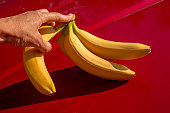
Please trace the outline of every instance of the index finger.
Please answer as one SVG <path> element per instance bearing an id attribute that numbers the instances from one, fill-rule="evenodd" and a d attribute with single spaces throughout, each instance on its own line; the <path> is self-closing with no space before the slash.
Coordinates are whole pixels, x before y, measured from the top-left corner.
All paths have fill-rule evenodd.
<path id="1" fill-rule="evenodd" d="M 41 16 L 43 23 L 50 22 L 51 21 L 64 22 L 68 22 L 73 18 L 73 14 L 64 15 L 57 12 L 43 12 L 42 11 Z"/>

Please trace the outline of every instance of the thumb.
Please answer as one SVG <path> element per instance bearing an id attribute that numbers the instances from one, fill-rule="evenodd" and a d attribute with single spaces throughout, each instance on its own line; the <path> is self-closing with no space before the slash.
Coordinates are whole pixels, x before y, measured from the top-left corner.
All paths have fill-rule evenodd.
<path id="1" fill-rule="evenodd" d="M 39 32 L 35 33 L 37 34 L 35 39 L 36 40 L 34 41 L 38 43 L 36 44 L 40 50 L 40 51 L 45 52 L 47 52 L 51 50 L 52 48 L 52 47 L 51 43 L 44 40 Z"/>
<path id="2" fill-rule="evenodd" d="M 42 39 L 41 43 L 42 42 L 40 45 L 40 47 L 39 47 L 42 52 L 49 52 L 52 48 L 52 47 L 51 43 L 46 41 Z"/>

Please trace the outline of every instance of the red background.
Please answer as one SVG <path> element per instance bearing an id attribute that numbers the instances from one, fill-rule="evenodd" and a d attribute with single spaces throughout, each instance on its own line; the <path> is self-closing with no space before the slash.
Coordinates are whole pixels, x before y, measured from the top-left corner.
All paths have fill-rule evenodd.
<path id="1" fill-rule="evenodd" d="M 50 11 L 56 11 L 65 14 L 72 13 L 76 14 L 76 20 L 77 26 L 92 33 L 104 39 L 116 41 L 129 42 L 137 42 L 146 44 L 151 46 L 152 50 L 151 54 L 139 59 L 128 61 L 116 61 L 127 66 L 136 72 L 136 77 L 131 80 L 122 82 L 106 80 L 87 73 L 79 68 L 67 57 L 63 54 L 59 48 L 57 40 L 59 35 L 58 35 L 50 41 L 54 48 L 48 53 L 45 54 L 45 59 L 46 65 L 55 84 L 57 92 L 54 96 L 49 97 L 43 95 L 36 91 L 28 79 L 23 66 L 22 57 L 22 48 L 9 45 L 0 45 L 0 113 L 38 113 L 36 112 L 46 113 L 50 112 L 57 113 L 169 113 L 170 99 L 170 78 L 169 74 L 170 56 L 169 52 L 170 48 L 169 44 L 170 42 L 170 0 L 125 0 L 101 0 L 97 1 L 91 0 L 0 0 L 0 17 L 4 17 L 18 14 L 30 10 L 34 10 L 42 8 L 46 8 Z"/>

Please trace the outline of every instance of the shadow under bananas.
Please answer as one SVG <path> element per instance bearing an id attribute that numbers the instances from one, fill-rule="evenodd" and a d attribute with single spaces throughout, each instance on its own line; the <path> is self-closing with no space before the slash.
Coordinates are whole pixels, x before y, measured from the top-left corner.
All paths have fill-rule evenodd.
<path id="1" fill-rule="evenodd" d="M 8 109 L 22 106 L 34 104 L 44 102 L 72 97 L 74 97 L 84 95 L 92 94 L 109 90 L 113 89 L 127 83 L 129 81 L 116 81 L 104 79 L 90 74 L 88 73 L 76 66 L 75 66 L 52 72 L 50 73 L 56 88 L 56 93 L 52 96 L 47 96 L 40 93 L 36 90 L 30 82 L 29 79 L 15 84 L 7 87 L 0 90 L 0 110 Z"/>

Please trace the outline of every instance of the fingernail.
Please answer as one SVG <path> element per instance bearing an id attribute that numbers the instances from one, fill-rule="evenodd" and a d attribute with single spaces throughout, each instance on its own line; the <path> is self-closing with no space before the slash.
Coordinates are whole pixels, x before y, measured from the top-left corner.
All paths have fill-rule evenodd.
<path id="1" fill-rule="evenodd" d="M 75 19 L 75 14 L 69 13 L 71 14 L 67 14 L 71 17 L 71 21 L 74 21 Z"/>

